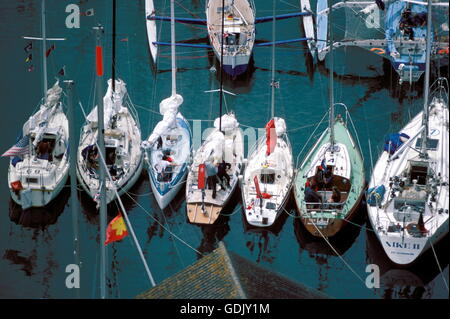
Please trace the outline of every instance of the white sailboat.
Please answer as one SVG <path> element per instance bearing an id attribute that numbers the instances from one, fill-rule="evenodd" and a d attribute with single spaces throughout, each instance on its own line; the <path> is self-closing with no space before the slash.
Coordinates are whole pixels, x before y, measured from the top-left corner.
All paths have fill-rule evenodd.
<path id="1" fill-rule="evenodd" d="M 214 123 L 214 129 L 196 152 L 188 174 L 186 190 L 187 214 L 189 221 L 196 224 L 213 224 L 218 218 L 222 210 L 227 204 L 238 184 L 238 178 L 243 167 L 244 151 L 244 145 L 243 136 L 238 123 L 233 113 L 229 113 L 217 118 Z M 216 190 L 206 188 L 204 184 L 206 176 L 204 170 L 206 165 L 216 165 L 224 162 L 229 165 L 227 172 L 230 181 L 227 186 L 224 182 L 220 182 L 215 185 Z"/>
<path id="2" fill-rule="evenodd" d="M 176 65 L 175 40 L 175 24 L 173 19 L 171 24 L 172 50 L 172 95 L 164 100 L 160 103 L 160 112 L 163 118 L 156 126 L 147 140 L 142 143 L 145 151 L 145 160 L 147 164 L 152 190 L 160 208 L 163 209 L 172 201 L 181 188 L 185 180 L 191 160 L 191 149 L 192 139 L 190 127 L 188 122 L 178 110 L 183 102 L 183 97 L 176 92 Z M 171 0 L 171 17 L 174 18 L 174 5 L 173 0 Z"/>
<path id="3" fill-rule="evenodd" d="M 54 38 L 48 39 L 46 35 L 45 4 L 44 0 L 41 8 L 42 30 L 42 38 L 30 37 L 24 37 L 25 39 L 38 40 L 42 41 L 42 54 L 44 97 L 37 112 L 33 114 L 23 126 L 20 137 L 15 145 L 1 156 L 10 156 L 10 163 L 8 173 L 8 182 L 12 199 L 24 209 L 31 207 L 42 207 L 46 205 L 59 194 L 66 182 L 68 175 L 69 162 L 68 141 L 68 121 L 63 109 L 62 92 L 58 79 L 53 87 L 47 90 L 47 69 L 46 44 L 47 40 L 57 41 L 65 39 Z"/>
<path id="4" fill-rule="evenodd" d="M 294 176 L 292 150 L 286 131 L 286 125 L 284 119 L 275 116 L 275 88 L 277 84 L 275 80 L 275 18 L 273 24 L 272 65 L 271 102 L 271 119 L 266 126 L 266 135 L 260 138 L 251 152 L 241 182 L 242 197 L 246 220 L 250 225 L 260 227 L 267 227 L 272 225 L 281 213 L 290 195 Z"/>
<path id="5" fill-rule="evenodd" d="M 206 2 L 206 11 L 208 35 L 215 54 L 220 61 L 223 53 L 223 64 L 221 64 L 225 72 L 233 76 L 239 75 L 246 71 L 252 52 L 255 41 L 255 8 L 252 0 L 210 0 Z M 222 50 L 222 42 L 224 43 Z"/>
<path id="6" fill-rule="evenodd" d="M 425 77 L 424 102 L 424 110 L 416 116 L 397 134 L 391 134 L 385 145 L 385 150 L 381 155 L 374 168 L 368 191 L 368 214 L 372 227 L 388 257 L 396 264 L 409 265 L 448 233 L 449 203 L 449 162 L 448 158 L 449 136 L 448 85 L 444 79 L 438 79 L 437 83 L 429 87 L 430 60 L 431 42 L 427 38 L 427 51 Z M 428 34 L 431 34 L 431 0 L 428 4 Z"/>
<path id="7" fill-rule="evenodd" d="M 115 78 L 115 27 L 115 9 L 113 15 L 113 45 L 112 60 L 113 64 L 112 79 L 107 80 L 108 86 L 106 94 L 103 98 L 105 160 L 113 180 L 106 180 L 106 203 L 109 203 L 116 198 L 115 186 L 120 196 L 130 189 L 140 176 L 143 165 L 143 152 L 141 148 L 141 132 L 137 113 L 127 91 L 125 81 Z M 99 202 L 101 186 L 100 182 L 98 136 L 98 113 L 96 105 L 88 115 L 80 135 L 80 140 L 77 155 L 77 175 L 84 189 L 94 201 Z"/>
<path id="8" fill-rule="evenodd" d="M 187 215 L 189 222 L 196 224 L 214 224 L 219 217 L 221 212 L 228 203 L 238 183 L 239 177 L 243 167 L 244 151 L 244 142 L 242 133 L 235 115 L 231 112 L 222 116 L 223 93 L 226 92 L 223 88 L 223 68 L 220 69 L 220 77 L 219 102 L 219 117 L 214 122 L 214 128 L 201 146 L 196 152 L 188 174 L 186 188 Z M 222 41 L 221 46 L 221 65 L 223 65 L 224 55 L 224 44 Z M 222 25 L 222 33 L 223 35 L 224 25 Z"/>

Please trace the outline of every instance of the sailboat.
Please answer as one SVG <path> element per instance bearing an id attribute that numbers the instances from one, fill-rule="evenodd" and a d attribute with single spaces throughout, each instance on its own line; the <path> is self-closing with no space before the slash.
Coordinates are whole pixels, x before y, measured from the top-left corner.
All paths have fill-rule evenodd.
<path id="1" fill-rule="evenodd" d="M 334 66 L 332 49 L 330 53 L 329 118 L 329 126 L 321 135 L 313 147 L 304 158 L 297 170 L 294 189 L 295 200 L 300 217 L 306 229 L 314 236 L 327 238 L 336 235 L 356 213 L 364 193 L 365 183 L 365 175 L 362 154 L 359 144 L 355 142 L 348 128 L 348 118 L 353 123 L 344 104 L 338 103 L 344 107 L 346 116 L 345 120 L 340 114 L 335 118 L 335 105 L 333 88 Z M 332 39 L 331 20 L 329 26 L 330 39 Z"/>
<path id="2" fill-rule="evenodd" d="M 448 52 L 448 2 L 433 1 L 434 13 L 434 35 L 428 35 L 426 25 L 427 5 L 426 1 L 416 0 L 382 0 L 372 1 L 360 0 L 336 2 L 328 7 L 327 0 L 318 0 L 316 13 L 317 23 L 317 47 L 310 47 L 312 55 L 317 50 L 317 56 L 320 61 L 324 60 L 331 47 L 326 40 L 327 20 L 331 9 L 343 11 L 345 24 L 338 27 L 345 31 L 344 38 L 333 43 L 333 48 L 348 47 L 358 47 L 366 50 L 370 53 L 389 60 L 393 70 L 398 74 L 400 84 L 417 82 L 425 71 L 426 39 L 432 37 L 433 46 L 432 59 L 444 61 Z M 377 76 L 382 70 L 382 64 L 378 67 L 372 68 Z M 357 72 L 362 72 L 360 67 Z"/>
<path id="3" fill-rule="evenodd" d="M 116 196 L 114 186 L 118 191 L 119 196 L 125 193 L 139 179 L 143 166 L 143 152 L 141 148 L 141 134 L 139 121 L 137 113 L 127 91 L 126 84 L 122 79 L 116 79 L 115 74 L 115 23 L 115 9 L 113 15 L 113 29 L 112 78 L 107 81 L 108 85 L 107 92 L 103 98 L 104 114 L 104 141 L 106 154 L 105 161 L 112 179 L 106 181 L 106 203 L 110 203 Z M 97 146 L 98 138 L 98 124 L 97 105 L 87 116 L 86 122 L 82 128 L 77 155 L 77 175 L 83 188 L 94 201 L 98 202 L 101 188 L 99 176 L 99 150 Z"/>
<path id="4" fill-rule="evenodd" d="M 224 43 L 223 48 L 223 65 L 224 71 L 232 76 L 236 76 L 245 72 L 252 54 L 253 46 L 255 42 L 255 8 L 252 0 L 208 0 L 206 6 L 206 11 L 208 35 L 214 52 L 218 59 L 221 60 L 222 48 L 222 38 Z M 223 31 L 222 28 L 222 17 L 223 13 L 225 17 Z M 225 6 L 222 5 L 225 1 Z"/>
<path id="5" fill-rule="evenodd" d="M 187 174 L 191 159 L 191 151 L 192 137 L 189 123 L 178 110 L 183 102 L 183 97 L 176 92 L 176 62 L 175 45 L 172 45 L 172 92 L 171 96 L 163 100 L 160 104 L 160 112 L 163 118 L 156 126 L 147 140 L 142 143 L 145 151 L 145 161 L 147 165 L 151 183 L 151 188 L 160 208 L 163 209 L 170 203 L 181 188 L 183 184 Z M 171 27 L 172 43 L 175 44 L 175 24 L 172 20 Z M 174 7 L 173 0 L 171 0 L 171 16 L 174 17 Z"/>
<path id="6" fill-rule="evenodd" d="M 272 71 L 271 94 L 271 119 L 266 126 L 266 134 L 260 138 L 254 146 L 248 158 L 243 177 L 241 179 L 241 185 L 243 204 L 246 220 L 250 225 L 260 227 L 268 227 L 274 224 L 277 218 L 282 212 L 286 203 L 290 196 L 294 174 L 293 167 L 292 149 L 286 131 L 286 124 L 283 118 L 275 117 L 275 88 L 279 85 L 275 80 L 275 42 L 273 39 L 272 52 Z M 275 18 L 272 27 L 273 37 L 275 40 Z M 274 2 L 274 15 L 275 13 L 275 0 Z"/>
<path id="7" fill-rule="evenodd" d="M 68 139 L 69 135 L 68 126 L 68 121 L 63 109 L 62 94 L 63 92 L 58 79 L 51 89 L 47 89 L 47 54 L 46 41 L 52 41 L 65 40 L 60 38 L 46 38 L 45 0 L 43 0 L 41 8 L 42 30 L 42 38 L 30 37 L 23 37 L 26 39 L 42 41 L 42 54 L 43 76 L 44 96 L 39 105 L 39 109 L 24 124 L 16 144 L 1 156 L 10 156 L 10 163 L 8 171 L 8 183 L 12 199 L 24 209 L 31 207 L 43 207 L 52 201 L 61 191 L 67 181 L 69 164 Z"/>
<path id="8" fill-rule="evenodd" d="M 367 199 L 368 214 L 372 227 L 386 254 L 392 262 L 401 265 L 409 265 L 415 262 L 420 256 L 448 233 L 449 205 L 449 162 L 448 158 L 449 136 L 448 85 L 446 79 L 441 78 L 429 88 L 431 39 L 427 38 L 427 43 L 425 79 L 424 86 L 424 109 L 411 120 L 399 133 L 391 134 L 385 143 L 384 150 L 376 164 L 370 181 Z M 428 4 L 428 34 L 431 34 L 431 0 Z"/>
<path id="9" fill-rule="evenodd" d="M 255 5 L 253 0 L 208 0 L 206 3 L 206 19 L 202 18 L 197 18 L 175 17 L 175 22 L 184 24 L 205 26 L 208 33 L 209 44 L 189 43 L 193 41 L 185 41 L 174 44 L 178 46 L 198 48 L 213 50 L 217 59 L 222 62 L 220 65 L 228 75 L 234 78 L 246 72 L 251 58 L 254 47 L 270 46 L 272 44 L 263 40 L 256 43 L 255 37 L 256 33 L 255 24 L 270 22 L 276 20 L 283 20 L 302 16 L 305 17 L 309 15 L 310 19 L 306 21 L 312 21 L 312 14 L 310 11 L 306 12 L 301 12 L 285 13 L 274 17 L 270 16 L 255 17 Z M 173 44 L 169 42 L 156 41 L 156 30 L 155 21 L 171 21 L 171 17 L 161 16 L 157 15 L 154 8 L 153 0 L 146 0 L 147 37 L 151 54 L 154 62 L 156 60 L 157 50 L 158 46 L 168 46 Z M 310 44 L 314 35 L 312 30 L 307 35 L 312 37 L 291 39 L 278 41 L 276 45 L 307 41 Z"/>
<path id="10" fill-rule="evenodd" d="M 219 91 L 219 117 L 214 120 L 214 128 L 194 155 L 193 161 L 188 174 L 186 187 L 187 216 L 190 223 L 207 225 L 214 224 L 219 217 L 221 212 L 225 208 L 238 184 L 239 176 L 243 168 L 244 152 L 244 142 L 242 133 L 237 120 L 235 114 L 231 112 L 222 115 L 223 93 L 226 92 L 223 88 L 223 70 L 221 67 L 220 74 L 220 89 L 212 91 Z M 221 42 L 221 65 L 223 65 L 224 53 L 224 36 Z M 225 12 L 221 10 L 222 14 L 222 34 L 224 34 L 225 16 Z"/>

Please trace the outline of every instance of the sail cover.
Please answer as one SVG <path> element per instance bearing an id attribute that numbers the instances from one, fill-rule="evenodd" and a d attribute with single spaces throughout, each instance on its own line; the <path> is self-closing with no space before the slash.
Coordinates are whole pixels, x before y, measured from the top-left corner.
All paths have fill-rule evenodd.
<path id="1" fill-rule="evenodd" d="M 274 150 L 276 145 L 277 139 L 275 128 L 275 119 L 271 119 L 266 125 L 265 130 L 266 128 L 266 146 L 267 144 L 266 154 L 267 156 L 271 154 Z"/>
<path id="2" fill-rule="evenodd" d="M 239 127 L 239 123 L 238 122 L 234 116 L 228 114 L 224 114 L 221 118 L 222 119 L 221 128 L 223 132 L 228 133 L 233 131 Z M 218 129 L 219 129 L 219 124 L 220 118 L 216 118 L 214 122 L 214 127 Z"/>
<path id="3" fill-rule="evenodd" d="M 385 139 L 384 150 L 390 153 L 391 155 L 395 153 L 402 145 L 405 142 L 410 138 L 407 134 L 403 133 L 393 133 L 395 134 L 391 134 Z"/>
<path id="4" fill-rule="evenodd" d="M 107 83 L 108 83 L 108 88 L 106 93 L 103 99 L 104 113 L 104 122 L 106 126 L 110 122 L 111 118 L 121 110 L 124 101 L 123 100 L 127 92 L 126 83 L 120 79 L 115 79 L 115 91 L 113 94 L 112 87 L 112 79 L 109 79 Z M 87 117 L 87 120 L 92 123 L 97 123 L 98 119 L 97 115 L 97 107 L 96 105 Z"/>
<path id="5" fill-rule="evenodd" d="M 152 133 L 148 139 L 148 143 L 143 144 L 144 147 L 152 146 L 158 139 L 161 136 L 177 126 L 177 122 L 176 118 L 178 111 L 179 106 L 183 103 L 183 99 L 181 95 L 177 94 L 169 97 L 161 101 L 160 106 L 160 112 L 163 116 L 163 118 L 155 127 Z"/>

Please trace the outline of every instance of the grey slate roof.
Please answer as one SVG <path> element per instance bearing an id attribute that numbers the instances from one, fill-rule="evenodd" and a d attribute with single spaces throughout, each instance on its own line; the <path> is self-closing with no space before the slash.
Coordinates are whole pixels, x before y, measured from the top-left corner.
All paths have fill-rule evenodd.
<path id="1" fill-rule="evenodd" d="M 232 252 L 228 252 L 221 241 L 218 248 L 208 255 L 203 257 L 188 267 L 163 281 L 153 288 L 137 296 L 140 299 L 256 299 L 307 299 L 328 298 L 325 294 L 300 284 L 244 258 Z"/>

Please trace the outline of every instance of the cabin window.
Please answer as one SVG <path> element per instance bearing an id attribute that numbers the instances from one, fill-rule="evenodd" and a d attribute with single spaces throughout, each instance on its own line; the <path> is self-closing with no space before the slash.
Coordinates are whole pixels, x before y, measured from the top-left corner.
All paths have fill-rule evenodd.
<path id="1" fill-rule="evenodd" d="M 274 184 L 275 180 L 275 173 L 270 173 L 268 174 L 262 174 L 260 175 L 260 179 L 261 183 L 268 184 Z"/>
<path id="2" fill-rule="evenodd" d="M 266 208 L 268 209 L 275 210 L 276 208 L 276 204 L 272 202 L 267 202 L 266 204 Z"/>
<path id="3" fill-rule="evenodd" d="M 426 185 L 427 181 L 427 175 L 428 167 L 426 166 L 411 165 L 410 176 L 410 183 L 413 183 L 413 180 L 417 180 L 417 184 L 420 185 Z"/>

